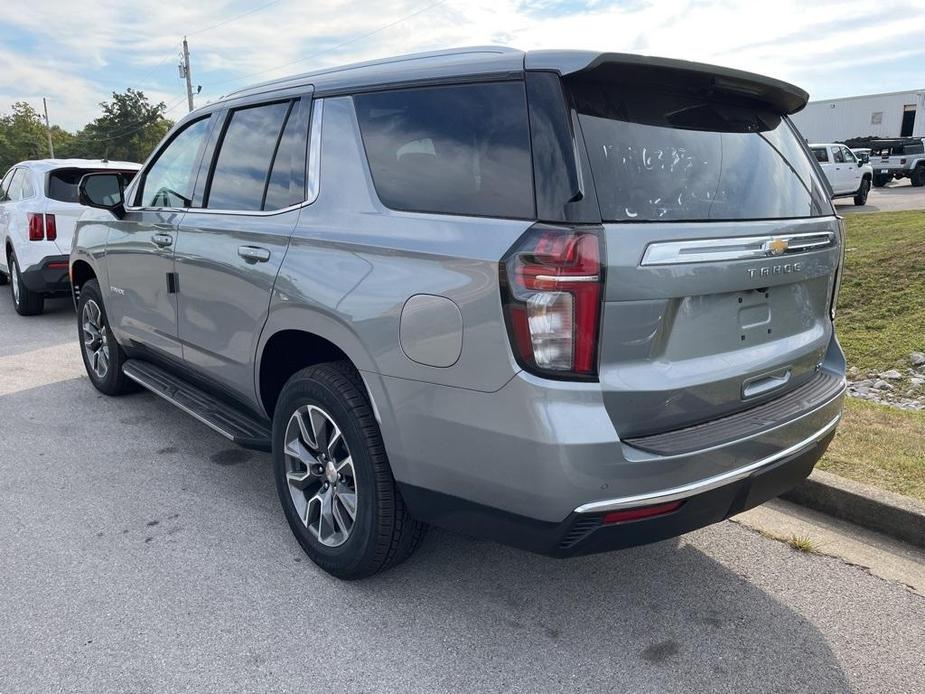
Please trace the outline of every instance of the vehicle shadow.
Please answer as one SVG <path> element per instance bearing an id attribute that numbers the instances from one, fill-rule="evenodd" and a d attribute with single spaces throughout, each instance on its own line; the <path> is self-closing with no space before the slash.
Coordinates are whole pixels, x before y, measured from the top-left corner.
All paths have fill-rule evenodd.
<path id="1" fill-rule="evenodd" d="M 706 692 L 848 692 L 851 687 L 823 634 L 807 619 L 766 592 L 743 572 L 761 569 L 763 560 L 754 553 L 722 562 L 709 553 L 712 544 L 752 547 L 764 541 L 728 524 L 650 546 L 570 560 L 556 560 L 434 529 L 414 556 L 404 564 L 367 580 L 343 583 L 322 572 L 304 556 L 282 519 L 267 455 L 236 448 L 184 414 L 146 392 L 117 399 L 101 397 L 84 379 L 59 383 L 0 398 L 0 441 L 0 544 L 12 559 L 0 575 L 17 610 L 10 614 L 9 629 L 27 647 L 17 666 L 23 672 L 44 672 L 41 653 L 67 652 L 60 664 L 77 689 L 136 688 L 147 682 L 180 690 L 196 672 L 229 673 L 263 691 L 288 689 L 296 672 L 307 687 L 333 691 Z M 349 665 L 349 687 L 338 670 L 316 667 L 318 652 Z M 132 670 L 113 668 L 105 653 L 132 651 Z M 93 635 L 95 651 L 69 652 L 66 645 L 82 634 Z M 54 485 L 33 473 L 54 457 Z M 52 636 L 36 638 L 36 623 Z M 39 437 L 34 412 L 43 412 Z"/>

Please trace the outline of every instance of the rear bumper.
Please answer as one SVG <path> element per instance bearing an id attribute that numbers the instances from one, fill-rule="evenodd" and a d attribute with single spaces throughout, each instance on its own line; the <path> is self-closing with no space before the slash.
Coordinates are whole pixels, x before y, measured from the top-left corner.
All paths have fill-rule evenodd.
<path id="1" fill-rule="evenodd" d="M 684 488 L 662 490 L 642 499 L 619 498 L 577 509 L 559 523 L 544 522 L 409 485 L 400 485 L 403 496 L 414 514 L 420 519 L 461 533 L 483 537 L 541 554 L 558 557 L 579 556 L 656 542 L 698 529 L 754 507 L 786 492 L 808 476 L 834 435 L 837 418 L 808 440 L 765 460 L 745 467 L 721 479 L 717 477 L 700 480 Z M 670 513 L 650 518 L 608 525 L 603 522 L 607 510 L 635 505 L 661 503 L 670 500 L 681 500 L 681 507 Z"/>
<path id="2" fill-rule="evenodd" d="M 56 255 L 45 257 L 28 268 L 22 270 L 21 275 L 23 284 L 31 291 L 43 294 L 66 294 L 70 292 L 69 268 L 69 257 L 65 255 Z"/>

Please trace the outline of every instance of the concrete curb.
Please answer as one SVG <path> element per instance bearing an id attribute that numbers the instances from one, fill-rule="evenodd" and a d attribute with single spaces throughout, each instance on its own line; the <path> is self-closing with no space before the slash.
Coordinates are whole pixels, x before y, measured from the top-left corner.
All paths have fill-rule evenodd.
<path id="1" fill-rule="evenodd" d="M 914 545 L 925 548 L 925 504 L 916 500 L 853 481 L 821 470 L 814 470 L 810 476 L 791 491 L 784 494 L 782 498 Z"/>

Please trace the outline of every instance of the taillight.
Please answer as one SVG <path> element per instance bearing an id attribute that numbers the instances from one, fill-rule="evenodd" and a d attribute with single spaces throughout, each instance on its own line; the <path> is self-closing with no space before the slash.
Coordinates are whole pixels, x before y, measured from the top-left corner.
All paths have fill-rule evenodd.
<path id="1" fill-rule="evenodd" d="M 28 225 L 28 233 L 30 241 L 39 241 L 44 240 L 44 226 L 43 215 L 39 213 L 27 213 Z"/>
<path id="2" fill-rule="evenodd" d="M 522 236 L 501 263 L 502 295 L 509 332 L 517 361 L 527 370 L 551 377 L 593 379 L 597 373 L 597 352 L 603 284 L 601 237 L 599 229 L 571 228 L 535 225 Z"/>
<path id="3" fill-rule="evenodd" d="M 54 214 L 45 214 L 45 231 L 46 239 L 50 241 L 55 241 L 57 237 L 56 224 L 56 220 Z"/>

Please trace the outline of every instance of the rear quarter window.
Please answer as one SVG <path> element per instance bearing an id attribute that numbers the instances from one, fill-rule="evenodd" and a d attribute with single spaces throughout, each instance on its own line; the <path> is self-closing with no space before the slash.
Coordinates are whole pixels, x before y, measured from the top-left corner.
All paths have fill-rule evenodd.
<path id="1" fill-rule="evenodd" d="M 535 213 L 529 133 L 525 92 L 523 82 L 497 82 L 492 83 L 407 89 L 355 95 L 354 102 L 373 181 L 379 198 L 388 207 L 400 210 L 465 215 L 532 219 Z"/>

